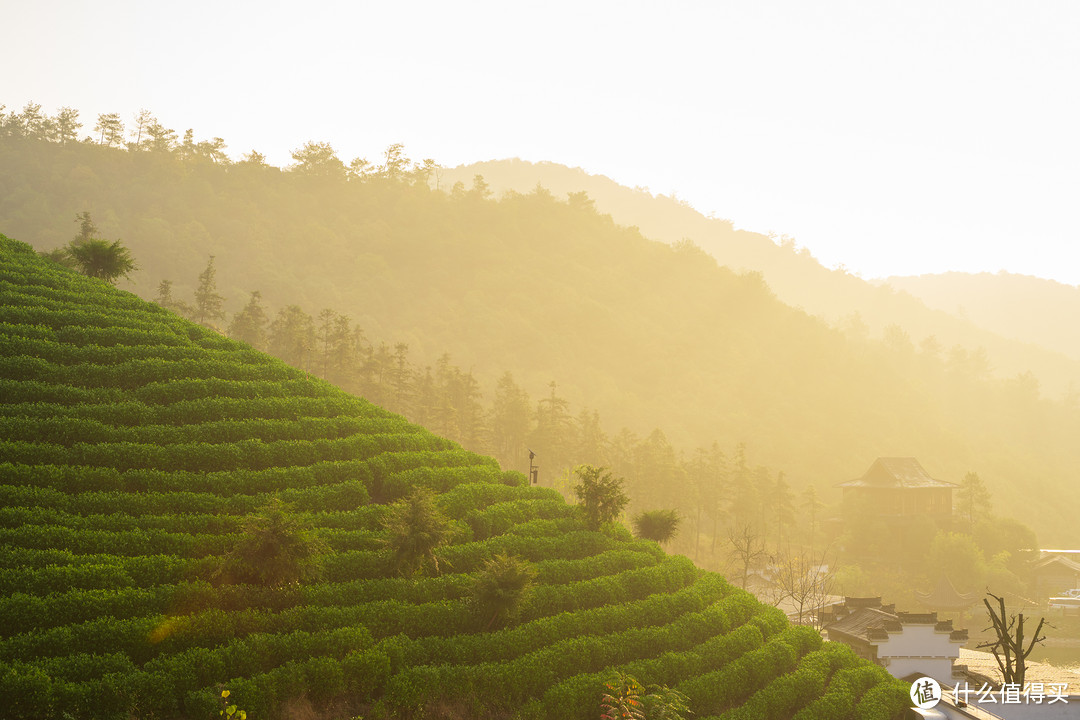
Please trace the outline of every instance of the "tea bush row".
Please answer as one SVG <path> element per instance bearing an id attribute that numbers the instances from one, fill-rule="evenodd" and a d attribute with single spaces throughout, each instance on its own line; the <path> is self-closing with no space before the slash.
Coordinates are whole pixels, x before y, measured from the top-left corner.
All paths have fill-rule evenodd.
<path id="1" fill-rule="evenodd" d="M 56 592 L 133 587 L 149 587 L 162 584 L 174 584 L 184 577 L 187 562 L 183 559 L 162 555 L 152 555 L 129 558 L 95 555 L 90 562 L 83 564 L 52 564 L 34 568 L 25 566 L 0 568 L 0 594 L 8 595 L 19 593 L 41 596 Z"/>
<path id="2" fill-rule="evenodd" d="M 116 388 L 88 388 L 31 380 L 18 380 L 7 377 L 0 370 L 0 403 L 29 403 L 40 402 L 73 405 L 81 403 L 106 405 L 112 403 L 118 403 L 125 399 L 123 392 Z"/>
<path id="3" fill-rule="evenodd" d="M 686 650 L 698 644 L 701 638 L 727 634 L 734 626 L 720 604 L 674 618 L 666 626 L 634 627 L 601 635 L 588 635 L 562 639 L 544 647 L 508 661 L 458 665 L 430 665 L 408 668 L 392 677 L 387 689 L 387 698 L 392 705 L 403 708 L 416 707 L 424 697 L 497 697 L 517 705 L 532 697 L 539 697 L 559 681 L 583 672 L 593 672 L 664 652 Z"/>
<path id="4" fill-rule="evenodd" d="M 699 579 L 694 585 L 669 594 L 657 594 L 644 599 L 571 613 L 565 612 L 492 632 L 442 637 L 436 636 L 412 639 L 403 635 L 387 638 L 378 645 L 390 658 L 394 672 L 413 666 L 436 664 L 469 664 L 509 660 L 566 638 L 587 635 L 602 635 L 631 628 L 664 625 L 676 617 L 691 612 L 699 612 L 717 601 L 733 621 L 749 618 L 751 605 L 742 593 L 731 594 L 731 588 L 720 577 L 708 576 Z"/>
<path id="5" fill-rule="evenodd" d="M 82 720 L 128 720 L 133 708 L 150 717 L 215 717 L 220 708 L 220 683 L 184 693 L 187 688 L 199 684 L 199 678 L 209 675 L 221 677 L 221 673 L 203 672 L 196 676 L 161 672 L 114 672 L 90 681 L 73 682 L 51 677 L 35 667 L 13 669 L 0 667 L 0 693 L 19 699 L 7 707 L 6 718 L 18 720 L 44 717 L 43 713 Z M 228 680 L 225 684 L 232 689 L 230 699 L 256 717 L 273 717 L 286 701 L 304 695 L 322 706 L 345 696 L 360 699 L 370 698 L 385 682 L 386 660 L 374 650 L 349 652 L 341 659 L 324 655 L 289 661 L 266 672 Z M 205 668 L 212 671 L 225 669 L 225 664 L 211 661 Z"/>
<path id="6" fill-rule="evenodd" d="M 840 669 L 833 677 L 821 695 L 813 700 L 795 714 L 791 720 L 835 720 L 839 718 L 850 718 L 854 711 L 855 705 L 867 690 L 879 684 L 893 681 L 892 677 L 881 666 L 863 664 L 853 667 Z"/>
<path id="7" fill-rule="evenodd" d="M 576 510 L 574 506 L 568 505 L 562 497 L 548 497 L 545 498 L 512 500 L 494 504 L 484 509 L 471 511 L 464 516 L 464 522 L 472 529 L 474 539 L 481 540 L 505 533 L 516 525 L 533 520 L 563 518 L 575 516 Z"/>
<path id="8" fill-rule="evenodd" d="M 241 469 L 257 470 L 296 465 L 309 465 L 328 460 L 339 461 L 371 458 L 383 452 L 418 451 L 437 449 L 451 449 L 455 446 L 450 440 L 440 440 L 425 434 L 402 434 L 362 435 L 333 440 L 263 442 L 254 439 L 233 443 L 183 443 L 164 447 L 152 444 L 121 442 L 108 444 L 76 443 L 68 447 L 53 443 L 0 440 L 0 455 L 15 464 L 32 465 L 64 465 L 111 468 L 121 472 L 132 469 L 149 469 L 212 472 Z M 440 476 L 438 481 L 447 482 L 446 476 Z"/>
<path id="9" fill-rule="evenodd" d="M 0 472 L 8 485 L 47 487 L 71 494 L 89 491 L 115 491 L 133 493 L 188 491 L 228 497 L 235 495 L 257 495 L 270 492 L 299 491 L 307 488 L 361 481 L 369 491 L 375 486 L 381 491 L 386 487 L 386 478 L 409 468 L 427 464 L 443 473 L 479 465 L 478 456 L 458 448 L 441 450 L 384 451 L 371 458 L 335 461 L 325 460 L 304 466 L 272 467 L 256 470 L 241 470 L 206 472 L 136 468 L 125 470 L 108 467 L 88 467 L 42 464 L 33 466 L 8 462 L 0 463 Z"/>
<path id="10" fill-rule="evenodd" d="M 349 654 L 339 662 L 331 658 L 321 657 L 292 662 L 266 673 L 249 677 L 238 677 L 224 684 L 231 690 L 230 701 L 247 710 L 252 717 L 272 718 L 289 701 L 303 695 L 312 701 L 318 709 L 326 708 L 339 698 L 360 702 L 369 701 L 387 683 L 388 665 L 386 658 L 374 649 Z M 211 717 L 220 708 L 219 691 L 215 688 L 188 693 L 182 709 L 190 717 Z"/>
<path id="11" fill-rule="evenodd" d="M 74 343 L 64 340 L 41 338 L 0 331 L 0 354 L 39 357 L 60 365 L 90 364 L 95 365 L 115 365 L 134 360 L 196 361 L 225 362 L 250 365 L 272 365 L 276 363 L 270 356 L 242 346 L 234 346 L 226 350 L 211 350 L 192 343 L 186 344 L 158 344 L 155 340 L 164 338 L 168 333 L 144 334 L 144 342 L 137 344 L 118 344 L 110 337 L 100 337 L 101 344 Z"/>
<path id="12" fill-rule="evenodd" d="M 460 519 L 472 511 L 479 511 L 497 503 L 525 499 L 561 498 L 562 496 L 555 489 L 532 486 L 527 484 L 508 484 L 483 481 L 471 483 L 462 483 L 439 495 L 436 501 L 442 511 L 451 518 Z"/>
<path id="13" fill-rule="evenodd" d="M 655 593 L 671 593 L 691 585 L 697 577 L 698 571 L 690 560 L 681 556 L 671 556 L 656 565 L 625 571 L 612 575 L 560 585 L 542 585 L 535 588 L 522 609 L 522 618 L 526 620 L 610 604 L 616 604 L 644 598 Z"/>
<path id="14" fill-rule="evenodd" d="M 739 704 L 780 675 L 790 672 L 795 668 L 800 656 L 821 646 L 821 636 L 814 629 L 804 626 L 790 626 L 768 641 L 762 648 L 749 652 L 720 669 L 688 680 L 678 686 L 679 690 L 687 695 L 697 714 L 705 716 L 721 713 Z"/>
<path id="15" fill-rule="evenodd" d="M 143 319 L 157 319 L 159 323 L 168 324 L 175 322 L 175 318 L 161 308 L 125 293 L 109 292 L 110 288 L 86 282 L 72 283 L 63 281 L 68 278 L 51 278 L 40 272 L 28 267 L 24 273 L 0 276 L 0 296 L 7 296 L 14 300 L 22 299 L 33 301 L 26 303 L 33 306 L 60 308 L 67 307 L 84 308 L 88 305 L 98 306 L 104 311 L 117 312 Z"/>
<path id="16" fill-rule="evenodd" d="M 697 676 L 718 670 L 742 656 L 762 646 L 766 638 L 760 623 L 736 620 L 730 633 L 714 636 L 687 650 L 664 652 L 653 658 L 641 659 L 593 673 L 581 673 L 560 682 L 545 692 L 541 699 L 544 716 L 552 720 L 592 720 L 596 714 L 598 691 L 616 669 L 632 675 L 647 685 L 660 685 L 672 687 Z M 748 595 L 740 593 L 734 596 L 748 601 L 743 614 L 753 619 L 753 612 L 761 607 Z"/>
<path id="17" fill-rule="evenodd" d="M 169 554 L 181 557 L 202 557 L 213 554 L 222 554 L 230 548 L 235 539 L 225 535 L 175 533 L 140 528 L 133 530 L 113 532 L 100 530 L 80 530 L 54 525 L 33 525 L 14 528 L 0 528 L 0 543 L 28 549 L 69 551 L 76 553 L 128 556 L 133 557 L 149 554 Z"/>
<path id="18" fill-rule="evenodd" d="M 113 425 L 106 421 L 77 417 L 54 417 L 44 418 L 14 417 L 0 416 L 0 436 L 10 440 L 34 441 L 41 440 L 70 447 L 77 443 L 111 443 L 124 442 L 163 445 L 200 442 L 207 443 L 232 443 L 254 440 L 265 442 L 336 440 L 359 434 L 383 435 L 414 432 L 418 429 L 402 418 L 392 416 L 370 417 L 303 418 L 298 420 L 255 419 L 216 421 L 185 425 L 144 424 L 139 426 Z"/>
<path id="19" fill-rule="evenodd" d="M 725 714 L 725 718 L 732 720 L 752 720 L 765 717 L 790 717 L 821 695 L 824 689 L 836 671 L 856 666 L 860 662 L 850 648 L 842 643 L 826 642 L 820 648 L 804 655 L 793 672 L 776 678 L 749 698 L 745 703 Z"/>
<path id="20" fill-rule="evenodd" d="M 282 364 L 243 364 L 209 359 L 172 361 L 153 358 L 131 360 L 113 365 L 91 364 L 61 365 L 36 356 L 9 355 L 0 357 L 0 373 L 5 377 L 22 381 L 40 381 L 54 384 L 87 387 L 110 387 L 131 391 L 156 383 L 166 382 L 170 378 L 193 380 L 280 381 L 297 378 L 298 371 L 294 371 Z"/>
<path id="21" fill-rule="evenodd" d="M 68 494 L 51 488 L 19 485 L 0 485 L 0 516 L 18 512 L 21 522 L 40 524 L 45 517 L 57 518 L 65 523 L 78 522 L 77 516 L 128 516 L 143 526 L 175 530 L 188 522 L 183 516 L 212 516 L 221 518 L 222 522 L 234 522 L 227 516 L 240 516 L 255 512 L 275 497 L 297 506 L 296 519 L 309 526 L 364 530 L 377 529 L 386 510 L 385 506 L 369 504 L 366 486 L 360 481 L 348 481 L 331 485 L 319 485 L 272 493 L 222 496 L 209 493 L 180 491 L 135 493 L 116 491 L 89 491 L 78 494 Z M 123 522 L 113 519 L 105 522 Z"/>
<path id="22" fill-rule="evenodd" d="M 606 551 L 625 548 L 623 543 L 600 532 L 577 529 L 569 532 L 548 536 L 505 534 L 477 542 L 466 543 L 440 548 L 436 551 L 440 564 L 446 563 L 456 572 L 468 573 L 478 571 L 486 561 L 497 554 L 515 555 L 531 562 L 539 562 L 553 558 L 573 560 L 589 557 Z"/>
<path id="23" fill-rule="evenodd" d="M 590 557 L 573 560 L 552 559 L 536 563 L 537 583 L 541 585 L 558 585 L 586 580 L 653 565 L 667 557 L 653 545 L 642 543 L 636 543 L 629 548 L 608 551 Z"/>

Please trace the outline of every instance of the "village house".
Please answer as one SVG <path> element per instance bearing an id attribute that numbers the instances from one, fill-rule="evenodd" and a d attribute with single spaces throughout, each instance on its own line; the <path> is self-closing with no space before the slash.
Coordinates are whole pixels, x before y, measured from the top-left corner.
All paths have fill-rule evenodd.
<path id="1" fill-rule="evenodd" d="M 1032 566 L 1031 571 L 1036 597 L 1042 600 L 1051 597 L 1064 595 L 1069 590 L 1080 588 L 1080 552 L 1073 550 L 1059 550 L 1045 549 L 1039 551 L 1039 556 Z"/>
<path id="2" fill-rule="evenodd" d="M 935 520 L 941 528 L 950 526 L 953 512 L 953 493 L 959 486 L 955 483 L 932 478 L 914 457 L 882 457 L 877 459 L 861 477 L 836 484 L 842 489 L 844 504 L 859 503 L 873 508 L 876 515 L 884 517 L 904 518 L 914 516 L 924 516 Z"/>
<path id="3" fill-rule="evenodd" d="M 893 604 L 883 604 L 880 597 L 862 598 L 848 597 L 841 603 L 823 608 L 820 615 L 823 629 L 829 640 L 847 644 L 861 657 L 883 666 L 895 678 L 914 683 L 927 676 L 936 680 L 942 688 L 941 702 L 934 709 L 909 709 L 904 720 L 1061 720 L 1078 717 L 1080 677 L 1076 672 L 1041 663 L 1028 662 L 1026 682 L 1034 684 L 1027 695 L 1010 696 L 1003 694 L 1003 677 L 991 653 L 962 648 L 968 640 L 968 631 L 954 629 L 952 621 L 940 621 L 936 612 L 912 613 L 897 611 Z"/>
<path id="4" fill-rule="evenodd" d="M 880 597 L 864 598 L 848 597 L 840 604 L 823 609 L 821 619 L 823 630 L 830 641 L 842 642 L 852 648 L 857 655 L 885 667 L 894 677 L 905 678 L 914 674 L 931 677 L 943 685 L 951 686 L 962 669 L 954 667 L 954 662 L 960 655 L 960 648 L 968 639 L 968 630 L 955 630 L 951 621 L 939 621 L 936 612 L 922 613 L 897 612 L 894 605 L 884 605 Z"/>

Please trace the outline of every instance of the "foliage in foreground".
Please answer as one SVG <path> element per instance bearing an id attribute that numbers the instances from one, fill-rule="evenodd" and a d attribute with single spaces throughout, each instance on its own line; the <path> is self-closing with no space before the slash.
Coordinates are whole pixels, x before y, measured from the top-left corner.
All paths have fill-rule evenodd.
<path id="1" fill-rule="evenodd" d="M 676 690 L 661 686 L 653 686 L 650 693 L 631 675 L 619 672 L 614 679 L 605 683 L 600 705 L 600 720 L 684 720 L 686 715 L 690 712 L 685 695 Z"/>

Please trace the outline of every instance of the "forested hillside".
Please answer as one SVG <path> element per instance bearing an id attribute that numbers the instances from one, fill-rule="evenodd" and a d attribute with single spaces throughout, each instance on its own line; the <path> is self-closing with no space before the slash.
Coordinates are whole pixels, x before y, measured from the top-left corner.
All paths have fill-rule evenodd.
<path id="1" fill-rule="evenodd" d="M 524 477 L 292 367 L 143 300 L 38 257 L 29 246 L 0 236 L 0 691 L 5 718 L 217 717 L 220 709 L 243 710 L 253 718 L 297 717 L 594 718 L 614 669 L 683 692 L 694 717 L 890 718 L 906 704 L 907 686 L 808 628 L 789 626 L 782 613 L 649 541 L 634 540 L 617 524 L 593 521 L 549 489 L 530 487 Z M 676 702 L 678 697 L 668 689 L 655 691 L 652 703 Z"/>
<path id="2" fill-rule="evenodd" d="M 952 272 L 944 274 L 886 278 L 886 282 L 917 297 L 929 306 L 972 321 L 1003 336 L 1053 349 L 1080 360 L 1080 328 L 1074 319 L 1080 317 L 1080 288 L 1050 280 L 1004 272 L 976 274 Z M 1079 382 L 1073 388 L 1080 388 Z"/>
<path id="3" fill-rule="evenodd" d="M 1031 305 L 1034 277 L 1022 288 L 1016 279 L 1006 289 L 1001 281 L 991 287 L 975 288 L 971 280 L 949 292 L 947 298 L 924 283 L 868 281 L 842 268 L 824 268 L 796 238 L 735 229 L 729 220 L 706 217 L 674 197 L 654 196 L 645 189 L 624 187 L 607 178 L 553 163 L 532 163 L 515 159 L 476 163 L 443 171 L 443 181 L 448 185 L 482 174 L 496 194 L 507 191 L 528 192 L 539 183 L 560 197 L 569 192 L 588 192 L 601 212 L 610 214 L 617 223 L 639 227 L 645 236 L 673 244 L 689 238 L 724 264 L 739 271 L 758 271 L 783 302 L 824 318 L 831 325 L 843 328 L 862 326 L 878 339 L 894 324 L 904 329 L 917 345 L 929 338 L 946 347 L 960 346 L 970 353 L 983 349 L 992 360 L 987 371 L 998 378 L 1008 378 L 1031 371 L 1040 381 L 1045 394 L 1058 400 L 1080 384 L 1080 358 L 1072 331 L 1060 327 L 1062 318 L 1076 315 L 1054 315 L 1055 302 Z M 1047 280 L 1038 296 L 1062 298 L 1061 287 L 1056 292 Z M 958 305 L 969 309 L 964 313 L 956 313 Z"/>
<path id="4" fill-rule="evenodd" d="M 561 416 L 561 433 L 599 415 L 604 464 L 631 464 L 612 437 L 648 438 L 659 428 L 673 458 L 716 443 L 727 452 L 743 443 L 747 457 L 784 475 L 794 488 L 815 487 L 829 502 L 837 499 L 832 484 L 859 475 L 877 456 L 916 456 L 935 477 L 958 482 L 970 470 L 978 473 L 1001 506 L 1036 529 L 1043 543 L 1075 545 L 1074 509 L 1080 494 L 1071 477 L 1080 458 L 1078 409 L 1040 397 L 1038 379 L 1029 375 L 1000 380 L 988 372 L 996 359 L 889 328 L 880 342 L 854 324 L 844 333 L 778 300 L 758 275 L 733 273 L 688 241 L 671 246 L 650 240 L 598 213 L 587 195 L 573 194 L 564 200 L 540 189 L 495 200 L 483 179 L 437 191 L 440 170 L 431 163 L 412 164 L 394 147 L 380 165 L 345 164 L 325 148 L 310 144 L 297 152 L 295 166 L 286 171 L 264 165 L 257 156 L 232 164 L 209 151 L 165 141 L 125 150 L 91 142 L 52 142 L 10 133 L 0 141 L 0 227 L 45 251 L 71 239 L 77 213 L 92 212 L 103 237 L 122 239 L 140 263 L 133 288 L 149 299 L 167 278 L 176 297 L 191 299 L 211 255 L 229 316 L 241 310 L 258 289 L 271 314 L 294 307 L 312 316 L 331 309 L 372 341 L 405 346 L 417 367 L 435 366 L 443 354 L 489 390 L 507 371 L 534 402 L 549 398 L 551 381 L 572 412 Z M 722 524 L 733 506 L 734 477 L 721 469 L 711 486 L 667 463 L 647 485 L 666 505 L 695 505 Z M 586 458 L 556 431 L 537 452 L 549 482 Z M 226 330 L 227 319 L 209 321 Z"/>

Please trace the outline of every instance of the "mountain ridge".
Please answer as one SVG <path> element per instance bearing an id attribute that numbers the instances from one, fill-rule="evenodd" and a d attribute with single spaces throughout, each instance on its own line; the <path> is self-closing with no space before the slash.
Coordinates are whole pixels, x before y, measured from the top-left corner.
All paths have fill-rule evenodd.
<path id="1" fill-rule="evenodd" d="M 1046 342 L 1048 333 L 1035 337 L 997 331 L 998 325 L 957 316 L 951 308 L 925 303 L 905 284 L 866 280 L 841 268 L 825 269 L 796 239 L 784 236 L 772 237 L 744 229 L 735 229 L 727 219 L 706 217 L 676 197 L 654 195 L 644 188 L 627 188 L 606 177 L 551 162 L 534 163 L 516 159 L 472 163 L 444 171 L 440 182 L 445 185 L 460 181 L 466 184 L 479 173 L 495 192 L 528 192 L 538 184 L 559 195 L 587 191 L 600 211 L 611 215 L 617 223 L 638 227 L 646 237 L 672 244 L 689 238 L 721 263 L 738 271 L 761 272 L 767 284 L 783 302 L 825 319 L 832 326 L 842 326 L 856 316 L 877 337 L 890 325 L 899 325 L 918 342 L 932 335 L 947 348 L 957 344 L 971 352 L 983 346 L 993 361 L 992 372 L 1003 379 L 1031 371 L 1038 377 L 1045 391 L 1057 399 L 1080 383 L 1080 343 L 1062 348 L 1060 343 Z"/>
<path id="2" fill-rule="evenodd" d="M 1026 275 L 1000 271 L 996 273 L 967 273 L 957 272 L 903 276 L 891 276 L 880 281 L 918 297 L 929 306 L 976 323 L 1003 336 L 1049 348 L 1080 360 L 1080 331 L 1071 319 L 1080 318 L 1080 288 L 1053 280 Z"/>
<path id="3" fill-rule="evenodd" d="M 105 236 L 123 238 L 144 268 L 137 289 L 148 298 L 160 279 L 177 280 L 177 295 L 188 294 L 212 254 L 223 294 L 240 300 L 258 288 L 273 306 L 330 307 L 353 317 L 364 332 L 382 340 L 406 343 L 433 367 L 442 352 L 492 380 L 508 370 L 533 397 L 546 398 L 552 380 L 572 407 L 598 410 L 609 424 L 642 436 L 660 427 L 677 448 L 745 445 L 748 456 L 785 475 L 795 487 L 812 486 L 835 497 L 834 483 L 854 476 L 877 456 L 917 456 L 933 476 L 957 482 L 968 472 L 977 471 L 1000 503 L 1056 544 L 1071 545 L 1078 491 L 1070 481 L 1080 452 L 1071 441 L 1080 426 L 1076 411 L 1039 397 L 1039 382 L 1031 376 L 999 380 L 989 375 L 986 356 L 915 342 L 900 329 L 879 341 L 865 330 L 842 332 L 778 299 L 760 275 L 735 273 L 692 244 L 655 242 L 599 213 L 587 197 L 557 198 L 544 189 L 491 200 L 483 184 L 446 193 L 415 183 L 375 176 L 352 181 L 241 163 L 226 167 L 154 153 L 6 138 L 0 141 L 0 226 L 22 227 L 38 249 L 47 250 L 72 233 L 71 218 L 89 208 Z M 549 451 L 544 462 L 549 477 L 580 462 L 573 447 Z M 662 487 L 682 490 L 678 474 L 667 476 Z"/>

